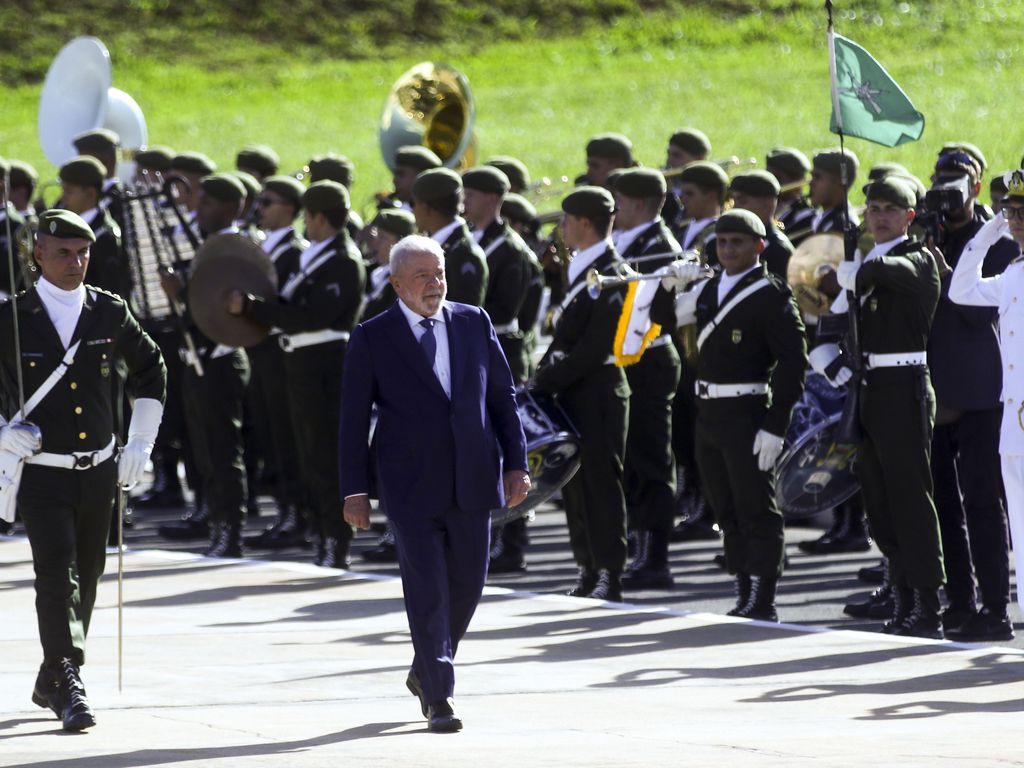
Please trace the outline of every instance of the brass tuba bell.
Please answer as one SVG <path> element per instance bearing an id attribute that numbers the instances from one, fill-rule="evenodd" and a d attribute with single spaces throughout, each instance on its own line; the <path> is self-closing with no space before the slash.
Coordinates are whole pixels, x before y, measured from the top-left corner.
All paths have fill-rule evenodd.
<path id="1" fill-rule="evenodd" d="M 447 64 L 422 61 L 402 75 L 390 90 L 381 117 L 379 131 L 380 148 L 386 165 L 393 170 L 396 152 L 400 147 L 410 145 L 423 145 L 437 154 L 447 168 L 462 169 L 475 165 L 476 140 L 473 130 L 475 118 L 475 106 L 468 80 L 462 73 Z"/>

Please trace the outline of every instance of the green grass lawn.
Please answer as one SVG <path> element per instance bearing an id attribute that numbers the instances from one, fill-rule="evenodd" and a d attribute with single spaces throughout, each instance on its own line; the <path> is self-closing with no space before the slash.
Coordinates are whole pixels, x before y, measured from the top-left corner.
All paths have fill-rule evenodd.
<path id="1" fill-rule="evenodd" d="M 222 166 L 231 166 L 236 149 L 248 142 L 265 142 L 278 149 L 285 172 L 300 168 L 312 154 L 332 150 L 349 155 L 358 166 L 353 201 L 360 208 L 389 183 L 377 146 L 377 120 L 389 87 L 404 70 L 421 59 L 446 60 L 468 75 L 476 97 L 479 155 L 513 154 L 527 162 L 534 177 L 579 173 L 583 168 L 583 145 L 591 134 L 615 129 L 630 136 L 644 165 L 661 165 L 668 134 L 685 124 L 700 127 L 712 138 L 714 156 L 763 157 L 767 148 L 784 142 L 811 151 L 837 142 L 828 131 L 829 103 L 824 16 L 819 2 L 770 0 L 764 3 L 728 3 L 618 17 L 604 25 L 582 20 L 579 34 L 530 35 L 528 18 L 515 39 L 489 43 L 463 40 L 434 44 L 411 44 L 385 58 L 337 59 L 322 47 L 268 46 L 242 35 L 222 34 L 213 57 L 209 47 L 178 57 L 161 48 L 149 54 L 124 43 L 111 44 L 115 84 L 135 97 L 147 116 L 151 143 L 204 151 Z M 1019 114 L 1024 56 L 1017 3 L 1006 0 L 902 3 L 838 3 L 837 31 L 861 43 L 884 64 L 928 119 L 923 141 L 891 150 L 852 138 L 849 143 L 866 165 L 883 159 L 900 162 L 927 178 L 937 147 L 951 139 L 969 140 L 983 148 L 993 171 L 1016 167 L 1024 148 L 1024 123 Z M 5 88 L 0 155 L 27 159 L 49 177 L 55 170 L 44 159 L 35 134 L 39 82 Z M 740 9 L 724 16 L 722 8 Z"/>

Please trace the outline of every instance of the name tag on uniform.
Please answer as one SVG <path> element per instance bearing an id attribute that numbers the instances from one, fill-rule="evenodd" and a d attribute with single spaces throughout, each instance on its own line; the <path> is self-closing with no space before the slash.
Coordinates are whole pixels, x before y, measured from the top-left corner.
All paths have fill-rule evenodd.
<path id="1" fill-rule="evenodd" d="M 101 344 L 107 344 L 112 342 L 114 340 L 111 338 L 105 338 L 101 339 L 86 340 L 86 345 L 89 346 Z"/>

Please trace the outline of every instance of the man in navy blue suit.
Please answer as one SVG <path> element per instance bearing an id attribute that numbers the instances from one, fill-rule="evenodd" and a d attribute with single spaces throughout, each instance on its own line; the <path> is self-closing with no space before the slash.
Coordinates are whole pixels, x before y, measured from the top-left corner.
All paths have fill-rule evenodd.
<path id="1" fill-rule="evenodd" d="M 440 245 L 428 238 L 413 235 L 403 239 L 390 251 L 391 282 L 400 300 L 388 310 L 355 328 L 351 336 L 343 379 L 340 436 L 340 467 L 345 521 L 362 529 L 369 527 L 370 452 L 367 446 L 372 406 L 377 405 L 376 456 L 379 492 L 395 534 L 406 607 L 415 653 L 406 686 L 418 697 L 431 732 L 459 731 L 463 724 L 453 710 L 454 656 L 482 594 L 488 565 L 490 509 L 520 504 L 529 490 L 525 438 L 515 404 L 513 380 L 490 320 L 480 308 L 446 301 L 445 260 Z"/>

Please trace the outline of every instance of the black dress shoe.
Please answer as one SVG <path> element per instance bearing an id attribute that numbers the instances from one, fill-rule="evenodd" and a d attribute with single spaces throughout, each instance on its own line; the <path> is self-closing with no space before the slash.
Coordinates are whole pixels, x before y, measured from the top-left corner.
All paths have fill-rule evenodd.
<path id="1" fill-rule="evenodd" d="M 429 731 L 437 733 L 453 733 L 461 730 L 463 726 L 461 719 L 454 713 L 453 702 L 451 698 L 431 703 L 428 707 L 427 714 Z"/>
<path id="2" fill-rule="evenodd" d="M 63 729 L 67 731 L 80 731 L 96 725 L 96 720 L 89 703 L 80 677 L 78 665 L 70 658 L 63 658 L 60 662 L 60 669 L 58 673 L 60 696 L 62 707 L 61 717 L 63 722 Z"/>
<path id="3" fill-rule="evenodd" d="M 42 708 L 50 708 L 58 719 L 62 719 L 63 706 L 61 702 L 59 681 L 49 667 L 45 663 L 41 666 L 37 676 L 31 698 L 36 705 Z"/>
<path id="4" fill-rule="evenodd" d="M 884 559 L 876 565 L 863 567 L 858 570 L 857 577 L 860 580 L 872 584 L 882 584 L 885 579 L 885 574 L 886 568 Z"/>
<path id="5" fill-rule="evenodd" d="M 421 685 L 414 671 L 410 671 L 407 676 L 406 685 L 410 692 L 419 699 L 422 714 L 424 718 L 428 718 L 428 703 Z"/>
<path id="6" fill-rule="evenodd" d="M 894 603 L 891 586 L 883 585 L 874 590 L 867 598 L 847 603 L 844 607 L 844 613 L 852 617 L 858 618 L 885 619 L 893 615 Z"/>
<path id="7" fill-rule="evenodd" d="M 1014 636 L 1013 626 L 1005 609 L 992 609 L 988 607 L 984 607 L 955 629 L 948 630 L 946 635 L 949 639 L 961 642 L 999 642 L 1012 640 Z"/>

